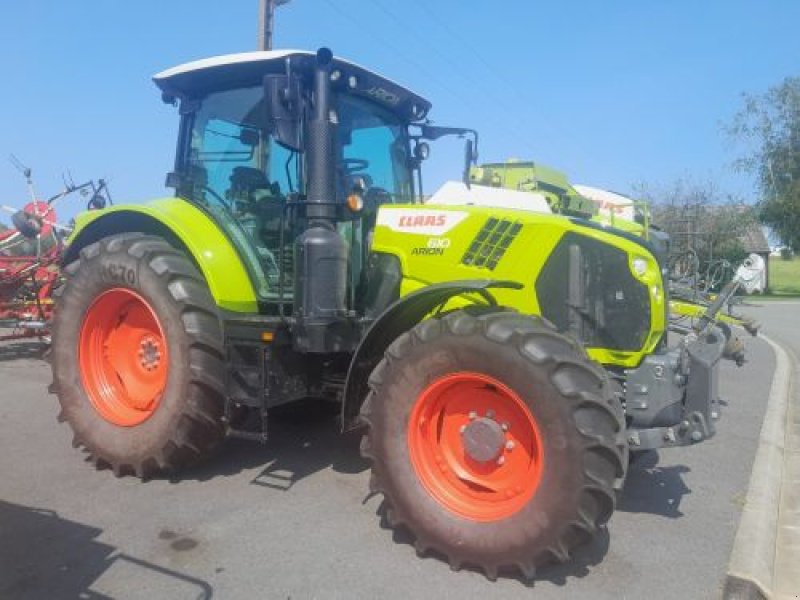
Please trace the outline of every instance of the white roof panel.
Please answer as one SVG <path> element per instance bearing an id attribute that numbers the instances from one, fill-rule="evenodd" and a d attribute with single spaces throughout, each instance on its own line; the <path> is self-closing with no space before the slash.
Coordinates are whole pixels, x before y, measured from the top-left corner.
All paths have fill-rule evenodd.
<path id="1" fill-rule="evenodd" d="M 473 184 L 468 188 L 463 182 L 455 181 L 448 181 L 425 203 L 430 205 L 459 206 L 463 205 L 497 208 L 522 210 L 532 212 L 552 214 L 552 210 L 545 196 L 541 193 L 521 191 L 477 185 Z"/>
<path id="2" fill-rule="evenodd" d="M 245 63 L 265 63 L 281 61 L 287 57 L 298 56 L 313 57 L 317 53 L 309 51 L 292 49 L 281 49 L 283 50 L 255 51 L 223 55 L 210 57 L 188 62 L 162 71 L 152 77 L 156 82 L 180 75 L 212 68 Z M 359 65 L 343 59 L 335 58 L 337 62 L 364 69 Z"/>
<path id="3" fill-rule="evenodd" d="M 313 68 L 316 52 L 292 49 L 256 51 L 216 56 L 189 62 L 159 72 L 152 79 L 166 95 L 178 97 L 204 95 L 212 91 L 258 85 L 267 73 L 282 74 L 285 70 L 285 60 L 291 60 L 293 69 L 308 73 Z M 345 78 L 354 75 L 358 84 L 353 92 L 405 113 L 413 120 L 420 120 L 430 108 L 430 102 L 406 88 L 353 62 L 334 57 L 332 67 L 343 71 Z"/>

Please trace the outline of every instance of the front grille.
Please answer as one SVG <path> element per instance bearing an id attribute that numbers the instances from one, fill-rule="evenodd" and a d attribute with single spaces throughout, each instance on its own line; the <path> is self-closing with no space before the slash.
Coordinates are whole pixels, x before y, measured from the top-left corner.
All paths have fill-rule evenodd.
<path id="1" fill-rule="evenodd" d="M 489 218 L 473 240 L 462 258 L 461 263 L 493 271 L 523 226 L 519 223 L 504 219 Z"/>
<path id="2" fill-rule="evenodd" d="M 644 346 L 650 331 L 651 309 L 647 286 L 633 277 L 629 267 L 627 254 L 619 249 L 588 237 L 568 232 L 557 245 L 535 283 L 536 291 L 543 317 L 549 320 L 562 332 L 569 333 L 587 346 L 622 351 L 638 351 Z"/>

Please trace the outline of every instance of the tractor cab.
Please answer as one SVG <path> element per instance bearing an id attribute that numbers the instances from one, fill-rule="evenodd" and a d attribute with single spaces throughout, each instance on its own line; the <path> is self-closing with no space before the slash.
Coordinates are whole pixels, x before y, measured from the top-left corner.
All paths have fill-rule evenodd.
<path id="1" fill-rule="evenodd" d="M 257 294 L 268 311 L 293 302 L 295 241 L 312 220 L 335 233 L 345 242 L 347 280 L 343 292 L 353 297 L 365 263 L 378 205 L 389 203 L 411 203 L 420 193 L 413 176 L 428 148 L 408 128 L 424 119 L 431 105 L 428 101 L 393 82 L 352 63 L 335 58 L 325 48 L 318 53 L 288 50 L 242 53 L 196 61 L 167 70 L 153 77 L 166 102 L 178 103 L 181 117 L 175 169 L 168 177 L 168 186 L 175 188 L 178 196 L 202 208 L 218 223 L 237 248 L 250 273 Z"/>

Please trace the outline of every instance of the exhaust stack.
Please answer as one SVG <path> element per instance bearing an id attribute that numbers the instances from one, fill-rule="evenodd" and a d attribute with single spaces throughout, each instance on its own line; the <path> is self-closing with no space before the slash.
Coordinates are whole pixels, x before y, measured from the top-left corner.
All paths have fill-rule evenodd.
<path id="1" fill-rule="evenodd" d="M 314 73 L 313 108 L 306 127 L 306 155 L 308 179 L 306 207 L 307 227 L 295 241 L 295 266 L 294 307 L 295 327 L 294 346 L 298 351 L 324 353 L 350 351 L 350 336 L 342 335 L 344 328 L 340 326 L 347 316 L 347 282 L 349 249 L 336 227 L 338 211 L 335 182 L 335 140 L 336 126 L 331 117 L 332 109 L 330 72 L 333 55 L 329 49 L 321 48 L 317 53 Z"/>

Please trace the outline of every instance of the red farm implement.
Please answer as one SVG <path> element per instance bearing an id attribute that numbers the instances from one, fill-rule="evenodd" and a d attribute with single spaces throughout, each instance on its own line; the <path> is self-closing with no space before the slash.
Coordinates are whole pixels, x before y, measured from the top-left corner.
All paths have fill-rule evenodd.
<path id="1" fill-rule="evenodd" d="M 35 200 L 29 168 L 21 168 L 27 180 L 31 199 L 21 210 L 2 205 L 2 210 L 11 214 L 12 228 L 0 232 L 0 341 L 37 337 L 46 340 L 49 336 L 49 324 L 52 314 L 52 292 L 59 279 L 59 265 L 63 248 L 63 240 L 70 227 L 58 224 L 55 207 L 58 201 L 76 192 L 84 196 L 89 196 L 88 209 L 97 209 L 105 206 L 108 193 L 105 181 L 89 181 L 80 185 L 66 183 L 64 190 L 47 200 Z"/>

